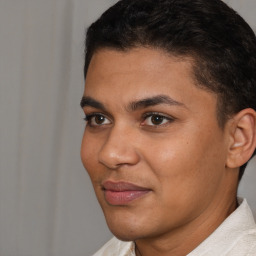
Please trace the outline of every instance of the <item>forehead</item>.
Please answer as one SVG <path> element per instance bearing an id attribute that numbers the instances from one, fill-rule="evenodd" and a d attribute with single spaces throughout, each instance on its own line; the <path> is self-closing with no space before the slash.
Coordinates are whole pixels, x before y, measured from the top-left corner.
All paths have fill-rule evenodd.
<path id="1" fill-rule="evenodd" d="M 216 106 L 216 95 L 212 93 L 199 88 L 196 84 L 193 71 L 193 62 L 192 58 L 179 58 L 171 55 L 162 50 L 147 48 L 135 48 L 125 51 L 120 51 L 109 49 L 101 49 L 93 55 L 88 71 L 85 83 L 85 87 L 84 96 L 92 97 L 101 102 L 109 104 L 111 101 L 119 104 L 143 98 L 150 97 L 161 94 L 167 95 L 177 101 L 192 107 L 196 104 L 204 104 L 205 99 L 211 99 L 212 104 Z"/>
<path id="2" fill-rule="evenodd" d="M 145 84 L 149 87 L 153 86 L 158 87 L 164 82 L 165 78 L 169 80 L 170 76 L 168 74 L 172 73 L 172 76 L 176 78 L 176 82 L 181 75 L 190 78 L 192 83 L 194 83 L 192 77 L 193 74 L 192 69 L 192 65 L 188 59 L 181 60 L 176 57 L 168 55 L 167 53 L 161 50 L 156 50 L 149 48 L 134 48 L 127 51 L 120 51 L 109 49 L 102 49 L 96 52 L 93 56 L 90 63 L 86 79 L 86 87 L 92 83 L 93 83 L 93 87 L 102 86 L 102 81 L 106 82 L 119 83 L 121 88 L 121 83 L 128 84 L 133 81 L 133 82 L 137 81 L 136 87 L 134 87 L 134 90 L 138 89 L 138 86 Z M 166 75 L 159 80 L 159 76 L 165 73 Z"/>
<path id="3" fill-rule="evenodd" d="M 97 72 L 101 71 L 97 69 L 99 65 L 104 68 L 103 72 L 108 72 L 110 76 L 112 73 L 123 72 L 121 71 L 128 72 L 127 68 L 134 71 L 140 69 L 140 71 L 156 71 L 161 69 L 161 71 L 170 71 L 170 67 L 173 64 L 178 63 L 180 67 L 183 66 L 190 75 L 193 75 L 193 70 L 192 65 L 194 61 L 192 57 L 178 56 L 173 55 L 161 49 L 157 49 L 149 47 L 136 47 L 131 49 L 123 50 L 119 50 L 108 48 L 104 48 L 100 49 L 94 53 L 92 57 L 88 68 L 88 72 L 90 73 L 96 70 Z"/>

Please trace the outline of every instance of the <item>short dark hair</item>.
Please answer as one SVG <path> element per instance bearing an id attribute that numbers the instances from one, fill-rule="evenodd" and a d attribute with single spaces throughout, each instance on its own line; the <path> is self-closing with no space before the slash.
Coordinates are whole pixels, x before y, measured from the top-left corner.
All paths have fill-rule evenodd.
<path id="1" fill-rule="evenodd" d="M 256 40 L 254 32 L 241 16 L 220 0 L 120 0 L 113 6 L 103 13 L 101 17 L 88 28 L 86 38 L 84 74 L 85 78 L 93 54 L 101 48 L 110 48 L 123 51 L 142 46 L 160 49 L 179 57 L 193 57 L 193 68 L 196 84 L 201 87 L 218 95 L 217 108 L 217 118 L 220 126 L 223 127 L 228 119 L 243 109 L 248 108 L 256 109 Z M 240 167 L 239 179 L 243 175 L 247 163 Z"/>

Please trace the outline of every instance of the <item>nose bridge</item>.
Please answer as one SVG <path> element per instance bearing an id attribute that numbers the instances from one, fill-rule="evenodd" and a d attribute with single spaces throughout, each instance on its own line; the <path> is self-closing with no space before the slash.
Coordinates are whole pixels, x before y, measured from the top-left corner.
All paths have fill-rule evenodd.
<path id="1" fill-rule="evenodd" d="M 127 164 L 128 165 L 132 165 L 136 164 L 139 160 L 139 156 L 134 143 L 134 137 L 135 135 L 131 128 L 129 129 L 123 125 L 114 125 L 109 132 L 108 136 L 99 153 L 99 162 L 100 162 L 109 168 L 113 169 L 117 168 L 121 165 Z"/>

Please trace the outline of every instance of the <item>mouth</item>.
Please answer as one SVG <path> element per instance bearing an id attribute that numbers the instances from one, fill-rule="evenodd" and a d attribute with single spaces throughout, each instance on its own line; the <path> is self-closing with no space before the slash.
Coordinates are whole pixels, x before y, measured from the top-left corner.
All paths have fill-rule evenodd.
<path id="1" fill-rule="evenodd" d="M 104 190 L 105 200 L 111 205 L 124 205 L 128 204 L 136 199 L 140 198 L 151 191 L 150 189 L 142 187 L 139 186 L 131 183 L 125 182 L 118 182 L 106 181 L 102 183 L 103 192 Z"/>

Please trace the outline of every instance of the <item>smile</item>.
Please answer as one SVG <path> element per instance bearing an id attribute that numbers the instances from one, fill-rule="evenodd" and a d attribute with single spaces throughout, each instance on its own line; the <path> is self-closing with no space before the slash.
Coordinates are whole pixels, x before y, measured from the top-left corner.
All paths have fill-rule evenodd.
<path id="1" fill-rule="evenodd" d="M 121 182 L 117 182 L 117 183 L 109 181 L 107 181 L 103 183 L 103 189 L 106 201 L 111 205 L 125 205 L 129 203 L 134 200 L 139 198 L 150 192 L 151 190 L 147 188 L 141 187 L 131 183 Z"/>

